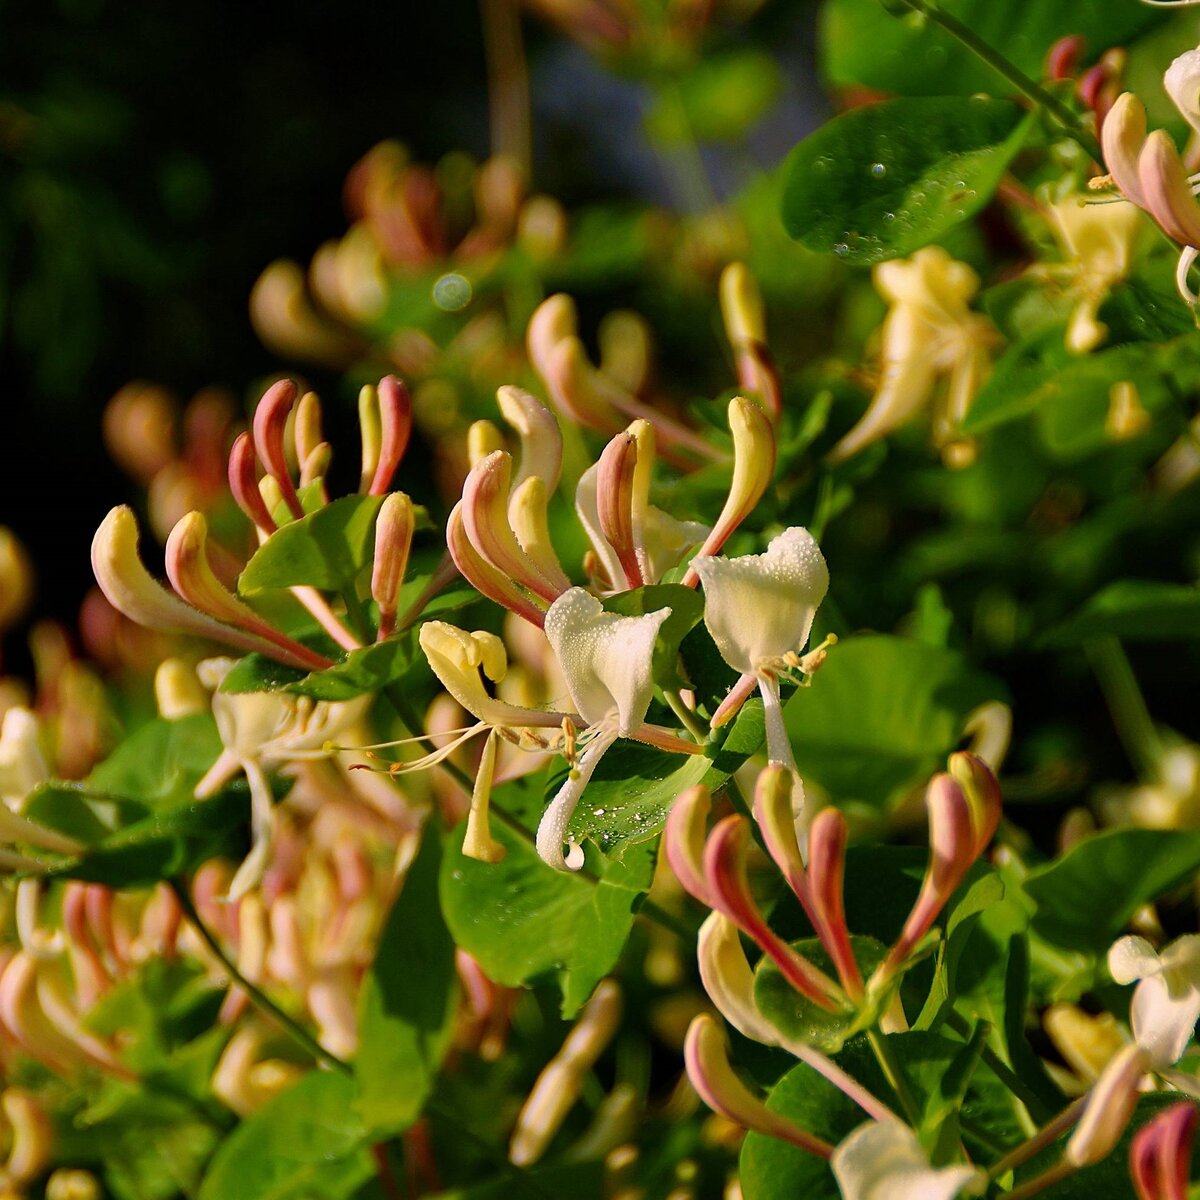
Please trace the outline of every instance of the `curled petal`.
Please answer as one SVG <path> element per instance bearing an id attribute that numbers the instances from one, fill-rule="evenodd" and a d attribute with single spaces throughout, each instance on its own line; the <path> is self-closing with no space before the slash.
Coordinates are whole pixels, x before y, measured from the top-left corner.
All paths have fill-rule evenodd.
<path id="1" fill-rule="evenodd" d="M 1146 140 L 1138 159 L 1138 177 L 1143 192 L 1145 208 L 1169 236 L 1182 245 L 1195 247 L 1200 246 L 1200 209 L 1192 192 L 1186 169 L 1168 134 L 1163 130 L 1156 130 Z"/>
<path id="2" fill-rule="evenodd" d="M 1125 92 L 1117 99 L 1105 118 L 1101 132 L 1101 141 L 1104 160 L 1113 181 L 1122 194 L 1137 206 L 1146 208 L 1145 199 L 1139 177 L 1138 159 L 1147 136 L 1146 112 L 1141 102 L 1133 93 Z"/>
<path id="3" fill-rule="evenodd" d="M 506 848 L 492 837 L 490 830 L 489 815 L 490 792 L 494 775 L 497 744 L 496 736 L 492 733 L 485 742 L 482 758 L 477 769 L 462 847 L 464 856 L 488 863 L 498 863 L 506 857 Z"/>
<path id="4" fill-rule="evenodd" d="M 412 428 L 412 404 L 407 387 L 397 376 L 389 375 L 381 379 L 377 391 L 380 420 L 380 445 L 378 457 L 368 490 L 370 495 L 385 495 L 390 488 L 394 474 L 407 448 Z"/>
<path id="5" fill-rule="evenodd" d="M 461 501 L 452 511 L 447 521 L 446 536 L 448 551 L 461 575 L 483 595 L 539 627 L 544 626 L 545 612 L 512 579 L 494 566 L 476 550 L 465 530 L 462 515 Z"/>
<path id="6" fill-rule="evenodd" d="M 916 1134 L 899 1120 L 883 1120 L 863 1125 L 838 1146 L 832 1157 L 831 1166 L 845 1200 L 953 1200 L 967 1189 L 974 1195 L 984 1181 L 981 1172 L 970 1166 L 952 1166 L 936 1169 L 930 1166 Z"/>
<path id="7" fill-rule="evenodd" d="M 1135 1044 L 1126 1047 L 1113 1058 L 1090 1093 L 1082 1116 L 1064 1151 L 1064 1158 L 1075 1167 L 1084 1167 L 1101 1161 L 1110 1154 L 1129 1123 L 1139 1094 L 1139 1084 L 1149 1065 L 1145 1051 Z"/>
<path id="8" fill-rule="evenodd" d="M 613 438 L 602 453 L 598 463 L 596 490 L 600 527 L 605 539 L 613 549 L 621 566 L 626 587 L 641 587 L 645 582 L 634 542 L 633 502 L 635 473 L 638 465 L 638 441 L 628 430 Z"/>

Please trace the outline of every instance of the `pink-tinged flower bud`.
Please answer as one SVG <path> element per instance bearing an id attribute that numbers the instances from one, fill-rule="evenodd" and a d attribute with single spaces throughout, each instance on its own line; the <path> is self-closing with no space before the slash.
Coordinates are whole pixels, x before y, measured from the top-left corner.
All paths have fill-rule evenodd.
<path id="1" fill-rule="evenodd" d="M 602 393 L 598 385 L 597 374 L 580 339 L 575 335 L 560 340 L 547 354 L 542 376 L 551 398 L 563 416 L 584 427 L 609 436 L 617 434 L 625 423 L 622 416 Z"/>
<path id="2" fill-rule="evenodd" d="M 380 419 L 380 444 L 379 455 L 368 490 L 371 495 L 385 495 L 391 486 L 393 478 L 407 448 L 412 428 L 412 402 L 407 388 L 397 376 L 389 375 L 380 380 L 377 391 Z"/>
<path id="3" fill-rule="evenodd" d="M 702 1014 L 693 1019 L 686 1038 L 684 1051 L 687 1074 L 695 1090 L 710 1108 L 745 1128 L 780 1139 L 825 1159 L 832 1157 L 833 1147 L 772 1110 L 750 1092 L 734 1071 L 729 1061 L 727 1042 L 723 1032 L 710 1015 Z"/>
<path id="4" fill-rule="evenodd" d="M 632 589 L 646 584 L 636 550 L 633 523 L 633 504 L 635 477 L 638 465 L 638 440 L 628 429 L 610 440 L 599 460 L 596 487 L 597 508 L 600 526 L 605 538 L 611 546 L 625 575 L 625 586 Z"/>
<path id="5" fill-rule="evenodd" d="M 144 485 L 176 459 L 177 431 L 177 403 L 170 393 L 158 385 L 140 382 L 131 382 L 120 389 L 106 405 L 102 419 L 102 434 L 106 450 L 122 469 Z"/>
<path id="6" fill-rule="evenodd" d="M 394 630 L 397 611 L 397 600 L 405 578 L 415 525 L 413 506 L 409 497 L 401 492 L 394 492 L 385 498 L 376 521 L 373 569 L 371 581 L 371 594 L 379 608 L 378 641 L 388 637 Z"/>
<path id="7" fill-rule="evenodd" d="M 9 1087 L 0 1096 L 0 1103 L 11 1132 L 11 1145 L 3 1172 L 6 1180 L 18 1190 L 22 1190 L 44 1172 L 49 1165 L 52 1157 L 54 1133 L 52 1123 L 37 1097 L 24 1089 Z"/>
<path id="8" fill-rule="evenodd" d="M 1139 1094 L 1139 1084 L 1149 1065 L 1147 1053 L 1138 1045 L 1132 1043 L 1116 1055 L 1091 1090 L 1081 1118 L 1064 1151 L 1064 1159 L 1074 1167 L 1081 1168 L 1101 1161 L 1112 1152 L 1131 1119 Z"/>
<path id="9" fill-rule="evenodd" d="M 549 529 L 547 488 L 539 476 L 531 475 L 512 491 L 508 506 L 508 520 L 518 543 L 538 571 L 552 587 L 565 592 L 571 585 L 571 581 L 563 570 L 552 542 Z"/>
<path id="10" fill-rule="evenodd" d="M 539 376 L 546 382 L 550 363 L 550 356 L 559 343 L 577 335 L 577 323 L 574 302 L 567 294 L 559 293 L 549 297 L 540 304 L 531 316 L 527 327 L 526 342 L 529 359 Z"/>
<path id="11" fill-rule="evenodd" d="M 767 349 L 765 310 L 761 293 L 753 276 L 743 263 L 736 262 L 727 265 L 720 279 L 720 304 L 726 335 L 735 353 L 739 385 L 757 394 L 772 417 L 777 420 L 781 414 L 782 398 L 778 376 Z"/>
<path id="12" fill-rule="evenodd" d="M 728 917 L 770 957 L 788 982 L 800 993 L 815 1004 L 829 1011 L 839 1011 L 841 992 L 837 985 L 798 953 L 771 930 L 753 898 L 745 872 L 745 857 L 748 826 L 744 818 L 734 815 L 720 821 L 709 836 L 704 857 L 704 871 L 713 907 Z"/>
<path id="13" fill-rule="evenodd" d="M 762 407 L 743 397 L 734 397 L 728 405 L 728 419 L 734 445 L 733 471 L 728 496 L 717 521 L 695 557 L 717 555 L 733 533 L 754 509 L 770 485 L 776 462 L 776 441 L 772 425 Z M 700 576 L 690 567 L 683 580 L 684 586 L 695 586 Z"/>
<path id="14" fill-rule="evenodd" d="M 519 1166 L 528 1166 L 541 1158 L 578 1097 L 587 1074 L 615 1034 L 620 1022 L 622 1003 L 619 987 L 611 980 L 604 980 L 599 985 L 557 1054 L 542 1072 L 521 1109 L 510 1141 L 509 1160 Z"/>
<path id="15" fill-rule="evenodd" d="M 753 810 L 768 852 L 815 926 L 815 915 L 811 905 L 804 861 L 798 841 L 792 804 L 794 781 L 791 769 L 780 763 L 771 763 L 759 773 L 756 783 Z"/>
<path id="16" fill-rule="evenodd" d="M 262 496 L 257 477 L 257 458 L 251 433 L 243 432 L 236 438 L 230 451 L 228 466 L 228 479 L 231 492 L 238 506 L 257 528 L 265 533 L 272 533 L 278 527 Z"/>
<path id="17" fill-rule="evenodd" d="M 297 461 L 303 465 L 319 447 L 325 444 L 322 434 L 321 407 L 319 396 L 315 392 L 309 391 L 302 395 L 295 409 L 292 432 Z"/>
<path id="18" fill-rule="evenodd" d="M 462 516 L 462 501 L 453 508 L 447 522 L 446 533 L 447 547 L 455 565 L 464 578 L 483 595 L 541 628 L 545 621 L 545 612 L 506 575 L 495 567 L 478 552 L 467 535 Z"/>
<path id="19" fill-rule="evenodd" d="M 332 457 L 332 446 L 328 443 L 323 442 L 312 449 L 308 456 L 300 461 L 300 470 L 299 481 L 302 488 L 324 480 L 328 472 Z M 321 490 L 322 496 L 321 503 L 328 503 L 328 496 L 323 486 Z"/>
<path id="20" fill-rule="evenodd" d="M 981 756 L 967 751 L 959 751 L 950 755 L 948 762 L 949 773 L 961 787 L 969 808 L 974 841 L 975 858 L 981 856 L 994 836 L 1002 814 L 1002 794 L 996 775 Z"/>
<path id="21" fill-rule="evenodd" d="M 268 941 L 267 913 L 262 898 L 256 893 L 243 894 L 237 902 L 237 944 L 236 965 L 242 976 L 250 982 L 257 985 L 263 981 Z M 222 1024 L 232 1024 L 245 1012 L 249 1003 L 249 996 L 235 984 L 227 994 L 217 1017 Z"/>
<path id="22" fill-rule="evenodd" d="M 530 393 L 516 386 L 506 385 L 497 390 L 497 402 L 504 419 L 517 433 L 520 443 L 520 453 L 518 469 L 514 477 L 514 490 L 532 476 L 542 478 L 547 494 L 553 494 L 559 483 L 562 461 L 562 437 L 558 422 L 550 408 Z"/>
<path id="23" fill-rule="evenodd" d="M 371 385 L 365 385 L 359 390 L 358 403 L 358 412 L 361 446 L 361 465 L 359 491 L 365 493 L 373 480 L 379 462 L 381 450 L 382 428 L 380 410 L 377 389 Z"/>
<path id="24" fill-rule="evenodd" d="M 274 646 L 273 656 L 278 658 L 282 653 L 313 670 L 320 670 L 332 664 L 328 658 L 313 651 L 276 629 L 221 584 L 212 569 L 207 554 L 207 524 L 201 512 L 191 512 L 176 524 L 167 540 L 165 560 L 168 577 L 177 593 L 192 606 L 229 625 L 240 628 Z"/>
<path id="25" fill-rule="evenodd" d="M 99 586 L 115 609 L 138 624 L 160 632 L 191 634 L 220 641 L 247 651 L 262 653 L 288 665 L 311 670 L 331 665 L 330 661 L 296 644 L 285 648 L 278 641 L 223 623 L 191 607 L 157 583 L 147 572 L 138 555 L 138 532 L 136 519 L 128 507 L 120 506 L 111 510 L 97 531 L 92 544 L 92 565 Z"/>
<path id="26" fill-rule="evenodd" d="M 708 817 L 711 807 L 710 789 L 700 783 L 687 789 L 678 796 L 670 808 L 663 836 L 663 849 L 680 885 L 699 902 L 707 906 L 712 906 L 708 885 L 704 876 L 704 854 Z"/>
<path id="27" fill-rule="evenodd" d="M 818 813 L 809 830 L 809 862 L 808 871 L 809 893 L 818 935 L 833 961 L 841 982 L 852 999 L 863 995 L 863 981 L 855 958 L 845 915 L 843 890 L 847 828 L 845 819 L 837 809 L 827 808 Z"/>
<path id="28" fill-rule="evenodd" d="M 711 912 L 702 925 L 697 938 L 697 961 L 702 983 L 710 999 L 722 1016 L 745 1036 L 766 1045 L 774 1045 L 780 1042 L 780 1034 L 761 1013 L 754 998 L 754 976 L 741 943 L 737 926 L 720 912 Z"/>
<path id="29" fill-rule="evenodd" d="M 555 601 L 563 590 L 545 578 L 517 541 L 508 520 L 508 501 L 511 477 L 511 458 L 505 451 L 497 451 L 471 469 L 463 488 L 461 514 L 466 533 L 478 553 L 500 572 L 519 585 L 548 603 Z"/>
<path id="30" fill-rule="evenodd" d="M 1197 1108 L 1193 1102 L 1182 1102 L 1173 1106 L 1150 1121 L 1134 1136 L 1130 1150 L 1130 1172 L 1140 1200 L 1187 1200 L 1192 1152 L 1197 1119 Z"/>
<path id="31" fill-rule="evenodd" d="M 930 781 L 926 796 L 929 818 L 930 860 L 921 890 L 898 940 L 893 946 L 880 970 L 884 979 L 894 973 L 929 930 L 977 857 L 981 830 L 976 829 L 972 806 L 959 783 L 948 774 L 938 774 Z"/>
<path id="32" fill-rule="evenodd" d="M 1175 147 L 1165 130 L 1156 130 L 1146 139 L 1138 158 L 1138 180 L 1143 197 L 1142 205 L 1172 239 L 1184 246 L 1200 246 L 1200 209 L 1193 195 L 1187 172 Z"/>
<path id="33" fill-rule="evenodd" d="M 264 393 L 256 408 L 253 420 L 253 438 L 257 455 L 267 472 L 279 485 L 284 500 L 294 517 L 299 518 L 304 515 L 288 466 L 285 448 L 285 436 L 288 417 L 296 398 L 297 390 L 295 383 L 286 379 L 275 383 Z"/>
<path id="34" fill-rule="evenodd" d="M 317 1025 L 318 1041 L 333 1054 L 342 1058 L 353 1058 L 358 1049 L 358 1033 L 356 1007 L 357 990 L 354 978 L 349 969 L 328 970 L 311 983 L 306 998 L 310 1013 Z"/>
<path id="35" fill-rule="evenodd" d="M 1059 82 L 1073 78 L 1078 70 L 1082 56 L 1086 48 L 1086 39 L 1081 35 L 1069 35 L 1060 38 L 1052 44 L 1046 56 L 1045 73 L 1046 78 L 1052 81 Z"/>
<path id="36" fill-rule="evenodd" d="M 1133 93 L 1125 92 L 1118 98 L 1104 120 L 1101 132 L 1101 144 L 1105 164 L 1116 186 L 1124 196 L 1139 207 L 1147 208 L 1140 180 L 1138 158 L 1147 139 L 1146 112 L 1141 102 Z"/>
<path id="37" fill-rule="evenodd" d="M 758 688 L 758 676 L 747 672 L 741 676 L 715 710 L 710 722 L 711 728 L 716 729 L 728 723 L 740 710 L 745 701 L 751 697 Z"/>

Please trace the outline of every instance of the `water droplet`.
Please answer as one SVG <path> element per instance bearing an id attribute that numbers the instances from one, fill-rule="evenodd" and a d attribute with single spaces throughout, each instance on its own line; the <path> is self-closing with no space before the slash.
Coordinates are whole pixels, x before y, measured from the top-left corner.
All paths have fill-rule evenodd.
<path id="1" fill-rule="evenodd" d="M 593 809 L 593 815 L 598 817 L 605 815 L 606 809 L 602 807 Z"/>
<path id="2" fill-rule="evenodd" d="M 895 217 L 894 213 L 889 211 L 883 214 L 883 218 L 884 222 L 890 222 L 894 221 Z"/>
<path id="3" fill-rule="evenodd" d="M 460 274 L 449 273 L 439 278 L 432 287 L 432 299 L 437 306 L 446 311 L 457 312 L 466 307 L 471 301 L 473 290 L 470 281 Z"/>
<path id="4" fill-rule="evenodd" d="M 849 252 L 849 247 L 845 242 L 836 244 L 833 248 L 834 253 L 840 256 L 843 256 Z"/>
<path id="5" fill-rule="evenodd" d="M 887 169 L 884 163 L 876 162 L 871 164 L 869 170 L 872 177 L 877 178 L 882 178 L 886 175 Z"/>

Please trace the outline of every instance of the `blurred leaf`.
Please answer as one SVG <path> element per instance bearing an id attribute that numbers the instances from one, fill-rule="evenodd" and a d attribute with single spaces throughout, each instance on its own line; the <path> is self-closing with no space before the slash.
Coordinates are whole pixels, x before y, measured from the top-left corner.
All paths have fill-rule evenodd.
<path id="1" fill-rule="evenodd" d="M 1095 637 L 1109 635 L 1130 640 L 1192 640 L 1200 638 L 1200 588 L 1154 580 L 1121 580 L 1110 583 L 1094 596 L 1073 616 L 1045 636 L 1042 644 L 1058 646 L 1070 645 Z"/>
<path id="2" fill-rule="evenodd" d="M 965 717 L 982 702 L 1005 697 L 999 682 L 976 670 L 958 653 L 890 635 L 863 635 L 845 639 L 833 649 L 810 687 L 799 688 L 785 706 L 785 718 L 801 774 L 819 784 L 840 804 L 855 802 L 879 809 L 888 806 L 944 766 L 944 759 L 960 740 Z"/>
<path id="3" fill-rule="evenodd" d="M 655 856 L 652 845 L 629 845 L 620 859 L 606 859 L 589 847 L 585 868 L 593 877 L 551 869 L 536 854 L 531 841 L 492 818 L 493 836 L 507 849 L 507 856 L 500 864 L 487 864 L 463 856 L 460 848 L 464 826 L 460 824 L 450 838 L 441 868 L 440 891 L 445 919 L 456 944 L 477 960 L 487 976 L 499 984 L 515 987 L 555 979 L 562 990 L 562 1016 L 572 1017 L 619 958 L 633 924 L 634 913 L 652 878 Z"/>
<path id="4" fill-rule="evenodd" d="M 359 1001 L 359 1046 L 354 1066 L 359 1091 L 357 1107 L 373 1140 L 383 1140 L 407 1129 L 420 1114 L 450 1041 L 457 998 L 453 943 L 441 913 L 437 888 L 441 851 L 436 829 L 427 825 L 417 854 L 405 875 L 400 894 L 394 902 L 377 945 L 374 963 L 367 975 Z"/>
<path id="5" fill-rule="evenodd" d="M 68 782 L 51 782 L 37 786 L 31 794 L 24 810 L 25 816 L 67 836 L 89 845 L 97 844 L 116 831 L 149 815 L 149 808 L 137 801 L 91 793 L 84 785 Z"/>
<path id="6" fill-rule="evenodd" d="M 366 1147 L 366 1135 L 355 1108 L 354 1082 L 339 1073 L 313 1071 L 240 1124 L 221 1145 L 211 1163 L 198 1194 L 198 1200 L 308 1200 L 348 1200 L 375 1172 Z"/>
<path id="7" fill-rule="evenodd" d="M 701 141 L 733 141 L 744 137 L 762 118 L 783 90 L 779 69 L 772 56 L 761 51 L 745 50 L 702 58 L 673 84 L 660 91 L 645 117 L 646 130 L 652 139 L 666 146 L 683 145 L 694 139 Z"/>
<path id="8" fill-rule="evenodd" d="M 1039 935 L 1060 946 L 1103 954 L 1139 907 L 1187 881 L 1200 867 L 1200 833 L 1144 829 L 1108 830 L 1080 841 L 1058 859 L 1029 873 L 1023 889 L 1038 905 L 1031 923 Z"/>
<path id="9" fill-rule="evenodd" d="M 1030 129 L 1030 117 L 1009 101 L 974 98 L 916 98 L 894 100 L 852 110 L 832 120 L 799 144 L 788 159 L 782 218 L 789 233 L 810 249 L 836 253 L 846 262 L 864 265 L 906 255 L 934 241 L 982 208 Z"/>
<path id="10" fill-rule="evenodd" d="M 306 585 L 333 591 L 350 591 L 369 564 L 373 553 L 375 520 L 383 500 L 381 496 L 353 495 L 338 499 L 308 515 L 281 527 L 256 551 L 239 578 L 238 589 L 244 595 L 270 589 Z"/>
<path id="11" fill-rule="evenodd" d="M 1010 84 L 939 27 L 915 14 L 890 16 L 877 0 L 830 0 L 821 8 L 820 31 L 822 66 L 828 80 L 838 86 L 855 85 L 903 95 L 938 95 L 1009 92 Z M 1105 48 L 1125 44 L 1141 31 L 1161 21 L 1164 15 L 1137 5 L 1113 5 L 1110 0 L 1040 0 L 1034 5 L 1009 6 L 989 0 L 939 0 L 939 6 L 967 26 L 990 45 L 1002 47 L 1006 57 L 1034 79 L 1041 79 L 1047 51 L 1058 38 L 1081 33 L 1087 40 L 1088 61 L 1094 60 Z"/>

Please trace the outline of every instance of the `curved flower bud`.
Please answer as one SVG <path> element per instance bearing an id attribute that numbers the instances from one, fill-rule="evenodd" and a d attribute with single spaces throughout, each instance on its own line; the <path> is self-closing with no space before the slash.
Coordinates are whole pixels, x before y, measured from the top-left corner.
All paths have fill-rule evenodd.
<path id="1" fill-rule="evenodd" d="M 561 431 L 553 412 L 539 399 L 523 389 L 510 385 L 504 385 L 497 390 L 497 402 L 504 419 L 517 432 L 521 450 L 517 472 L 514 479 L 514 490 L 533 475 L 543 480 L 547 494 L 553 494 L 559 483 L 563 452 Z"/>
<path id="2" fill-rule="evenodd" d="M 1105 164 L 1116 186 L 1122 194 L 1138 207 L 1145 208 L 1145 200 L 1139 178 L 1138 157 L 1146 140 L 1147 132 L 1146 112 L 1140 100 L 1133 93 L 1125 92 L 1117 99 L 1104 120 L 1101 132 L 1101 144 Z"/>
<path id="3" fill-rule="evenodd" d="M 971 1166 L 950 1166 L 938 1169 L 931 1167 L 914 1130 L 895 1119 L 863 1125 L 842 1142 L 834 1152 L 830 1164 L 844 1200 L 952 1200 L 964 1194 L 978 1194 L 986 1184 L 986 1177 Z"/>
<path id="4" fill-rule="evenodd" d="M 696 557 L 691 564 L 703 583 L 705 598 L 705 623 L 724 660 L 740 673 L 757 675 L 779 665 L 784 656 L 801 648 L 807 641 L 815 614 L 828 589 L 829 575 L 826 563 L 814 537 L 803 527 L 792 527 L 772 539 L 765 553 L 734 558 Z"/>
<path id="5" fill-rule="evenodd" d="M 412 403 L 407 387 L 396 375 L 388 375 L 380 380 L 377 391 L 380 426 L 379 455 L 367 490 L 370 495 L 384 495 L 390 489 L 394 475 L 407 448 L 412 428 Z"/>
<path id="6" fill-rule="evenodd" d="M 490 830 L 489 813 L 490 792 L 494 776 L 497 745 L 495 733 L 491 733 L 486 739 L 482 756 L 476 772 L 462 848 L 462 853 L 467 857 L 493 864 L 504 860 L 507 853 L 506 848 L 492 837 Z"/>
<path id="7" fill-rule="evenodd" d="M 552 347 L 545 358 L 542 376 L 552 400 L 563 415 L 583 426 L 607 435 L 616 434 L 624 424 L 623 416 L 599 388 L 597 374 L 580 339 L 574 335 L 564 338 Z"/>
<path id="8" fill-rule="evenodd" d="M 845 819 L 837 809 L 827 808 L 816 815 L 809 831 L 809 893 L 817 931 L 833 962 L 843 986 L 853 1000 L 863 995 L 863 981 L 853 950 L 845 915 L 843 890 L 847 828 Z"/>
<path id="9" fill-rule="evenodd" d="M 650 328 L 644 317 L 632 310 L 616 310 L 605 315 L 598 326 L 597 333 L 600 370 L 633 396 L 639 394 L 645 386 L 650 372 L 652 349 Z"/>
<path id="10" fill-rule="evenodd" d="M 473 545 L 464 528 L 461 500 L 452 510 L 447 521 L 446 533 L 447 549 L 461 575 L 483 595 L 539 627 L 543 627 L 545 614 L 529 596 L 508 576 L 494 566 Z"/>
<path id="11" fill-rule="evenodd" d="M 508 520 L 519 545 L 542 576 L 561 593 L 572 585 L 563 570 L 553 546 L 548 523 L 548 496 L 546 486 L 540 476 L 530 475 L 512 491 L 508 506 Z"/>
<path id="12" fill-rule="evenodd" d="M 308 391 L 301 396 L 295 410 L 293 422 L 293 437 L 297 461 L 302 464 L 309 460 L 319 447 L 326 444 L 322 436 L 321 407 L 318 395 L 314 392 Z"/>
<path id="13" fill-rule="evenodd" d="M 805 864 L 797 836 L 792 808 L 793 777 L 789 767 L 774 762 L 760 772 L 756 782 L 753 811 L 768 852 L 816 928 L 816 918 L 811 902 Z"/>
<path id="14" fill-rule="evenodd" d="M 146 570 L 137 554 L 138 532 L 135 516 L 126 505 L 111 510 L 97 531 L 92 544 L 92 565 L 98 584 L 113 607 L 136 623 L 160 632 L 192 634 L 224 642 L 248 651 L 258 652 L 289 665 L 309 670 L 322 669 L 330 664 L 329 660 L 303 648 L 303 653 L 257 634 L 225 624 L 190 607 L 155 581 Z"/>
<path id="15" fill-rule="evenodd" d="M 797 991 L 817 1005 L 830 1011 L 836 1011 L 842 998 L 837 985 L 771 930 L 752 896 L 745 871 L 745 859 L 748 825 L 744 818 L 734 815 L 725 818 L 714 827 L 706 846 L 704 868 L 711 901 L 716 909 L 725 915 L 758 944 L 765 954 L 771 958 L 785 978 Z"/>
<path id="16" fill-rule="evenodd" d="M 735 262 L 725 267 L 720 280 L 720 304 L 725 331 L 735 354 L 739 385 L 759 395 L 767 411 L 776 421 L 781 414 L 782 402 L 779 380 L 767 348 L 765 310 L 761 293 L 753 276 L 743 263 Z"/>
<path id="17" fill-rule="evenodd" d="M 776 1045 L 780 1039 L 779 1031 L 761 1014 L 754 997 L 754 975 L 741 944 L 737 925 L 721 912 L 715 910 L 706 918 L 699 931 L 697 943 L 697 960 L 702 983 L 707 994 L 721 1015 L 742 1034 L 765 1045 Z"/>
<path id="18" fill-rule="evenodd" d="M 497 426 L 489 420 L 477 420 L 470 425 L 467 432 L 467 456 L 471 469 L 493 453 L 504 448 L 504 440 Z"/>
<path id="19" fill-rule="evenodd" d="M 276 382 L 264 393 L 255 410 L 253 421 L 253 438 L 257 455 L 266 470 L 279 486 L 284 500 L 294 517 L 299 518 L 304 515 L 288 466 L 285 448 L 286 422 L 296 399 L 297 389 L 293 381 L 285 379 Z"/>
<path id="20" fill-rule="evenodd" d="M 1002 814 L 1002 795 L 998 779 L 983 757 L 970 752 L 959 751 L 950 755 L 948 762 L 949 773 L 960 786 L 968 805 L 974 841 L 974 857 L 978 858 L 985 850 L 995 834 Z"/>
<path id="21" fill-rule="evenodd" d="M 30 1184 L 49 1167 L 52 1156 L 54 1131 L 50 1120 L 36 1096 L 24 1089 L 8 1087 L 0 1095 L 0 1103 L 11 1132 L 11 1144 L 3 1174 L 18 1190 Z"/>
<path id="22" fill-rule="evenodd" d="M 1131 1024 L 1135 1042 L 1146 1051 L 1154 1067 L 1165 1067 L 1175 1063 L 1184 1055 L 1200 1013 L 1200 935 L 1187 935 L 1175 940 L 1159 954 L 1144 938 L 1125 936 L 1112 945 L 1108 955 L 1108 970 L 1117 984 L 1138 982 L 1131 1005 Z"/>
<path id="23" fill-rule="evenodd" d="M 663 849 L 679 883 L 691 895 L 702 904 L 712 907 L 708 886 L 704 877 L 703 858 L 707 832 L 707 821 L 711 806 L 711 797 L 708 787 L 698 783 L 682 792 L 671 805 L 663 835 Z"/>
<path id="24" fill-rule="evenodd" d="M 1074 1167 L 1081 1168 L 1101 1161 L 1111 1153 L 1127 1126 L 1137 1102 L 1140 1082 L 1150 1065 L 1146 1051 L 1139 1045 L 1134 1044 L 1126 1047 L 1112 1060 L 1090 1092 L 1081 1118 L 1064 1151 L 1064 1159 Z"/>
<path id="25" fill-rule="evenodd" d="M 639 461 L 638 440 L 631 428 L 617 435 L 606 446 L 597 464 L 596 491 L 600 527 L 605 539 L 612 548 L 622 569 L 625 587 L 636 588 L 646 583 L 634 542 L 634 502 L 635 480 Z"/>
<path id="26" fill-rule="evenodd" d="M 176 523 L 167 539 L 165 562 L 168 576 L 177 593 L 192 606 L 230 625 L 240 628 L 276 646 L 276 657 L 281 651 L 315 671 L 332 665 L 331 660 L 309 649 L 276 629 L 221 584 L 211 567 L 207 551 L 207 523 L 202 513 L 193 511 Z"/>
<path id="27" fill-rule="evenodd" d="M 688 1077 L 696 1091 L 710 1108 L 743 1127 L 777 1138 L 826 1159 L 833 1155 L 833 1147 L 772 1110 L 750 1092 L 738 1077 L 729 1062 L 726 1039 L 721 1029 L 709 1015 L 702 1014 L 693 1019 L 686 1038 L 684 1052 Z"/>
<path id="28" fill-rule="evenodd" d="M 1172 1106 L 1142 1127 L 1133 1138 L 1130 1149 L 1130 1172 L 1140 1200 L 1187 1200 L 1192 1152 L 1198 1113 L 1194 1103 L 1184 1102 Z"/>
<path id="29" fill-rule="evenodd" d="M 533 313 L 528 323 L 526 335 L 527 350 L 530 361 L 543 380 L 547 379 L 551 354 L 561 341 L 576 335 L 577 323 L 574 302 L 566 293 L 557 293 L 544 300 Z"/>
<path id="30" fill-rule="evenodd" d="M 385 498 L 376 520 L 371 591 L 372 596 L 379 608 L 378 640 L 389 637 L 395 626 L 398 596 L 405 579 L 414 530 L 414 510 L 410 499 L 404 492 L 393 492 Z"/>
<path id="31" fill-rule="evenodd" d="M 1178 152 L 1166 131 L 1156 130 L 1148 136 L 1138 157 L 1138 176 L 1145 208 L 1167 234 L 1183 246 L 1200 247 L 1200 207 L 1192 193 L 1190 180 Z"/>
<path id="32" fill-rule="evenodd" d="M 236 502 L 243 512 L 260 531 L 267 534 L 274 532 L 278 527 L 264 500 L 257 477 L 256 463 L 257 459 L 252 436 L 249 432 L 243 432 L 236 437 L 230 451 L 228 463 L 228 480 L 231 492 Z"/>

